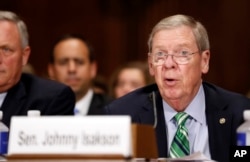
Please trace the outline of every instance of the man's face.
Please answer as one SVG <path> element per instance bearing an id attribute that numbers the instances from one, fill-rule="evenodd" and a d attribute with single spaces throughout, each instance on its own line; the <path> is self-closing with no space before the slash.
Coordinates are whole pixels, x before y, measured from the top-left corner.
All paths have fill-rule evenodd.
<path id="1" fill-rule="evenodd" d="M 83 95 L 87 92 L 91 85 L 92 79 L 95 77 L 96 73 L 96 65 L 95 63 L 91 63 L 89 59 L 89 51 L 87 48 L 86 44 L 81 41 L 78 39 L 74 39 L 70 38 L 62 41 L 57 44 L 54 49 L 54 64 L 49 65 L 49 74 L 51 78 L 63 83 L 71 87 L 73 91 L 77 94 L 81 94 Z"/>
<path id="2" fill-rule="evenodd" d="M 20 35 L 19 35 L 17 27 L 14 23 L 7 21 L 0 20 L 0 92 L 5 92 L 19 81 L 22 71 L 22 66 L 26 64 L 28 60 L 30 52 L 30 48 L 28 47 L 22 48 L 21 43 Z"/>
<path id="3" fill-rule="evenodd" d="M 208 50 L 202 51 L 192 55 L 190 55 L 190 58 L 186 64 L 180 64 L 176 63 L 172 56 L 167 56 L 164 61 L 163 65 L 155 65 L 151 54 L 148 59 L 150 71 L 151 75 L 154 75 L 157 84 L 159 88 L 161 94 L 164 100 L 177 109 L 183 109 L 182 105 L 178 108 L 179 102 L 184 102 L 189 103 L 196 94 L 201 84 L 202 78 L 202 73 L 208 73 L 209 56 L 209 52 Z M 155 34 L 153 38 L 152 49 L 152 55 L 158 52 L 162 52 L 168 54 L 175 54 L 181 51 L 187 51 L 190 53 L 197 52 L 198 49 L 195 38 L 190 27 L 182 26 L 177 28 L 169 30 L 163 30 L 159 31 Z"/>

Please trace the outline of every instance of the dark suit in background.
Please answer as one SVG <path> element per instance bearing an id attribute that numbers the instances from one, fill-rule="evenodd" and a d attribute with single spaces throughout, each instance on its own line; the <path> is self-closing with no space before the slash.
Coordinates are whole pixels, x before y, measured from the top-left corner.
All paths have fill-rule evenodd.
<path id="1" fill-rule="evenodd" d="M 106 112 L 104 112 L 104 108 L 111 100 L 107 95 L 98 93 L 94 93 L 90 105 L 87 115 L 102 115 Z"/>
<path id="2" fill-rule="evenodd" d="M 60 83 L 53 81 L 40 78 L 27 74 L 22 74 L 21 80 L 13 87 L 9 89 L 6 97 L 2 105 L 1 109 L 3 112 L 3 121 L 9 128 L 11 117 L 15 115 L 27 115 L 27 110 L 39 110 L 41 113 L 41 115 L 73 115 L 73 111 L 75 103 L 75 97 L 73 91 L 68 87 Z"/>
<path id="3" fill-rule="evenodd" d="M 250 109 L 250 100 L 244 96 L 231 92 L 227 91 L 223 89 L 208 83 L 203 82 L 206 104 L 206 117 L 208 126 L 209 142 L 211 157 L 212 159 L 220 161 L 229 161 L 230 153 L 230 148 L 236 145 L 236 130 L 239 125 L 243 123 L 243 111 L 246 109 Z M 159 157 L 167 157 L 168 151 L 167 142 L 168 142 L 166 138 L 167 136 L 165 120 L 163 109 L 162 100 L 158 88 L 156 84 L 139 89 L 123 97 L 114 101 L 105 108 L 107 114 L 116 115 L 130 115 L 134 123 L 150 124 L 153 125 L 155 120 L 154 116 L 154 112 L 152 92 L 155 92 L 155 97 L 157 113 L 157 125 L 155 129 L 157 139 L 157 143 L 158 147 Z M 225 118 L 225 123 L 220 123 L 220 119 Z"/>

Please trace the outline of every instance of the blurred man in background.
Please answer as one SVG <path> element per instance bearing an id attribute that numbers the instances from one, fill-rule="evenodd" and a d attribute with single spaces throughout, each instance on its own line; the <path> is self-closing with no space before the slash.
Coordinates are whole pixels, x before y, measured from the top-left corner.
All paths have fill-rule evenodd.
<path id="1" fill-rule="evenodd" d="M 87 40 L 80 35 L 72 34 L 67 34 L 69 35 L 64 35 L 55 42 L 50 58 L 50 62 L 48 66 L 48 73 L 50 78 L 65 84 L 71 87 L 74 92 L 76 96 L 77 101 L 75 107 L 75 115 L 98 115 L 103 114 L 103 107 L 109 102 L 109 98 L 106 94 L 95 93 L 93 89 L 93 80 L 96 76 L 97 70 L 97 65 L 93 51 L 93 49 L 90 45 Z"/>

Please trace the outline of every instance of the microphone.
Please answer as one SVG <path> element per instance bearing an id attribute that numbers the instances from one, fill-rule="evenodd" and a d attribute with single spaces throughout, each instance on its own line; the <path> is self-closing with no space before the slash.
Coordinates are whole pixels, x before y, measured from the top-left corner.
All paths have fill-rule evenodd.
<path id="1" fill-rule="evenodd" d="M 155 93 L 153 90 L 152 95 L 153 104 L 154 116 L 154 123 L 153 128 L 156 128 L 158 120 L 157 116 L 157 112 L 156 101 Z"/>

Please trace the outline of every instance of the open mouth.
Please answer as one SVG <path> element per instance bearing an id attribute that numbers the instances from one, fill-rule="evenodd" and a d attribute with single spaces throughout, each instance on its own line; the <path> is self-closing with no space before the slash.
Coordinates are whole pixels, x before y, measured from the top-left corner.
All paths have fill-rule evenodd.
<path id="1" fill-rule="evenodd" d="M 163 81 L 168 85 L 173 86 L 176 82 L 176 80 L 171 78 L 168 78 Z"/>
<path id="2" fill-rule="evenodd" d="M 173 79 L 166 79 L 166 81 L 176 81 Z"/>

